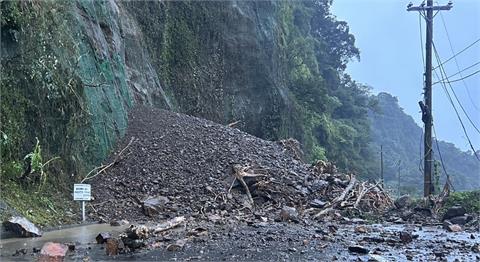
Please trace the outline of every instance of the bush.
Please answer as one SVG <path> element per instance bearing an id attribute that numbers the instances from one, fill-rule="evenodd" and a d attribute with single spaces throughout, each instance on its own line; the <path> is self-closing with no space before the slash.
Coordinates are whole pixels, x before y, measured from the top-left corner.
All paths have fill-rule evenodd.
<path id="1" fill-rule="evenodd" d="M 474 190 L 476 191 L 455 192 L 450 194 L 450 195 L 447 200 L 443 209 L 446 210 L 451 207 L 457 205 L 463 206 L 466 209 L 467 213 L 479 213 L 480 211 L 480 190 Z"/>

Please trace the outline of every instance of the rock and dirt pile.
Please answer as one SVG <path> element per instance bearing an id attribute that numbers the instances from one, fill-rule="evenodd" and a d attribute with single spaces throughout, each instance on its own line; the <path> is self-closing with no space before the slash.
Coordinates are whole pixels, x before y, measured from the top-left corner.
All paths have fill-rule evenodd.
<path id="1" fill-rule="evenodd" d="M 333 164 L 320 162 L 315 165 L 305 164 L 301 159 L 301 151 L 296 141 L 291 139 L 278 142 L 265 141 L 238 130 L 202 119 L 167 111 L 145 107 L 138 107 L 131 112 L 127 131 L 124 140 L 119 143 L 118 150 L 110 159 L 109 164 L 97 169 L 97 174 L 93 174 L 92 189 L 94 201 L 91 206 L 90 216 L 107 221 L 114 219 L 126 219 L 132 221 L 156 221 L 183 215 L 188 216 L 208 218 L 212 221 L 221 216 L 237 219 L 242 217 L 267 218 L 277 220 L 282 209 L 294 208 L 299 217 L 327 215 L 336 210 L 348 208 L 360 211 L 381 210 L 393 204 L 389 197 L 378 186 L 359 182 L 354 175 L 339 173 Z"/>

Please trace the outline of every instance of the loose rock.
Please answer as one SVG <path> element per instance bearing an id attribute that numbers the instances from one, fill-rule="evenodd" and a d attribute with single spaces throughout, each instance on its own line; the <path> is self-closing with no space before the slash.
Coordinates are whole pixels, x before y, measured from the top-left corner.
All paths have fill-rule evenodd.
<path id="1" fill-rule="evenodd" d="M 396 199 L 394 203 L 396 208 L 401 209 L 410 206 L 412 204 L 412 200 L 410 196 L 408 195 L 404 195 Z"/>
<path id="2" fill-rule="evenodd" d="M 185 240 L 178 240 L 173 244 L 168 245 L 166 249 L 169 251 L 179 251 L 183 250 L 184 246 L 186 242 Z"/>
<path id="3" fill-rule="evenodd" d="M 66 247 L 67 246 L 69 251 L 74 251 L 76 248 L 76 244 L 74 243 L 72 243 L 68 242 L 70 243 L 65 243 Z"/>
<path id="4" fill-rule="evenodd" d="M 298 213 L 296 209 L 292 207 L 286 206 L 284 206 L 280 212 L 280 220 L 283 221 L 289 221 L 298 222 Z"/>
<path id="5" fill-rule="evenodd" d="M 471 249 L 472 251 L 476 253 L 480 253 L 480 244 L 474 244 Z"/>
<path id="6" fill-rule="evenodd" d="M 458 232 L 462 231 L 462 227 L 461 226 L 456 224 L 451 224 L 453 225 L 448 225 L 447 228 L 448 231 L 451 232 Z"/>
<path id="7" fill-rule="evenodd" d="M 356 179 L 352 183 L 344 197 L 340 197 L 350 183 L 352 176 L 340 173 L 333 164 L 320 161 L 313 166 L 298 160 L 295 153 L 272 141 L 266 141 L 237 130 L 202 119 L 163 110 L 139 106 L 131 110 L 129 118 L 129 126 L 124 140 L 120 141 L 118 151 L 108 161 L 119 160 L 107 172 L 92 179 L 92 192 L 94 192 L 96 212 L 90 214 L 94 220 L 102 217 L 108 221 L 115 219 L 127 219 L 131 221 L 144 221 L 146 216 L 156 222 L 168 218 L 193 214 L 201 214 L 209 217 L 220 212 L 211 212 L 220 209 L 232 214 L 238 211 L 246 214 L 244 208 L 255 209 L 270 220 L 279 220 L 276 206 L 289 206 L 305 212 L 310 205 L 318 208 L 329 206 L 328 210 L 345 209 L 356 202 L 356 198 L 343 199 L 351 193 L 357 195 L 362 188 L 366 190 L 357 206 L 360 212 L 383 211 L 394 203 L 382 189 Z M 240 165 L 243 171 L 242 176 L 246 186 L 237 179 L 233 180 L 232 169 L 233 165 Z M 126 196 L 123 203 L 113 206 L 109 200 L 118 198 L 120 193 Z M 285 220 L 299 222 L 298 212 L 288 215 Z M 316 215 L 317 210 L 301 213 L 305 216 Z M 129 157 L 116 159 L 120 152 Z M 269 210 L 263 210 L 264 207 L 276 207 Z M 224 223 L 226 219 L 222 218 L 217 223 Z"/>
<path id="8" fill-rule="evenodd" d="M 40 254 L 39 261 L 44 262 L 63 261 L 63 260 L 66 255 L 69 247 L 63 244 L 51 242 L 46 242 L 48 243 L 45 243 L 40 252 Z"/>
<path id="9" fill-rule="evenodd" d="M 111 237 L 110 233 L 106 232 L 102 232 L 98 234 L 96 238 L 97 244 L 101 244 L 106 243 L 107 239 L 110 239 Z"/>
<path id="10" fill-rule="evenodd" d="M 325 207 L 327 203 L 319 199 L 315 199 L 310 202 L 310 206 L 316 208 L 321 208 Z"/>
<path id="11" fill-rule="evenodd" d="M 30 221 L 23 217 L 18 216 L 14 216 L 9 219 L 3 223 L 5 227 L 8 231 L 12 231 L 14 233 L 19 237 L 38 237 L 42 236 L 42 232 L 32 223 Z"/>
<path id="12" fill-rule="evenodd" d="M 356 246 L 351 246 L 347 249 L 351 252 L 362 254 L 368 254 L 369 252 L 369 250 L 368 249 L 364 247 L 359 245 L 354 245 Z"/>
<path id="13" fill-rule="evenodd" d="M 412 242 L 413 238 L 411 234 L 411 233 L 405 231 L 401 231 L 403 232 L 400 232 L 400 238 L 401 242 L 405 243 L 409 243 Z"/>
<path id="14" fill-rule="evenodd" d="M 367 233 L 368 231 L 367 227 L 363 225 L 358 225 L 360 226 L 356 226 L 354 230 L 355 230 L 356 233 Z"/>
<path id="15" fill-rule="evenodd" d="M 112 220 L 110 223 L 111 226 L 120 226 L 129 224 L 130 223 L 126 220 Z"/>
<path id="16" fill-rule="evenodd" d="M 141 225 L 132 225 L 128 228 L 127 228 L 125 232 L 128 238 L 136 240 L 137 239 L 145 239 L 149 238 L 149 231 L 150 231 L 147 226 Z"/>
<path id="17" fill-rule="evenodd" d="M 448 219 L 452 224 L 464 225 L 469 222 L 473 219 L 473 217 L 468 215 L 462 215 L 464 216 L 459 216 Z"/>
<path id="18" fill-rule="evenodd" d="M 14 256 L 25 255 L 27 254 L 27 250 L 24 248 L 20 249 L 17 249 L 13 255 Z"/>
<path id="19" fill-rule="evenodd" d="M 445 212 L 445 213 L 442 218 L 442 221 L 450 219 L 456 217 L 465 215 L 466 211 L 462 206 L 454 206 L 450 208 Z"/>
<path id="20" fill-rule="evenodd" d="M 143 201 L 143 211 L 145 215 L 152 217 L 158 215 L 165 209 L 165 204 L 169 203 L 169 199 L 166 197 L 162 196 L 158 196 L 156 197 L 150 197 Z"/>
<path id="21" fill-rule="evenodd" d="M 105 248 L 107 256 L 114 256 L 119 254 L 120 249 L 123 249 L 123 242 L 120 240 L 116 238 L 108 238 L 106 242 L 106 248 Z M 121 242 L 122 246 L 120 244 Z"/>

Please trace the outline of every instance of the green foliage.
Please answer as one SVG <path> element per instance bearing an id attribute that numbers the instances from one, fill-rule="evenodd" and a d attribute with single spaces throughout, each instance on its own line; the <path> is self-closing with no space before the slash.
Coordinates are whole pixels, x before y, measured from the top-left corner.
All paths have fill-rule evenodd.
<path id="1" fill-rule="evenodd" d="M 314 145 L 312 151 L 312 157 L 311 157 L 313 161 L 314 162 L 318 160 L 323 160 L 323 161 L 327 160 L 326 156 L 326 152 L 324 148 L 320 146 L 316 145 Z"/>
<path id="2" fill-rule="evenodd" d="M 0 106 L 1 128 L 0 133 L 1 169 L 1 199 L 21 213 L 34 221 L 43 224 L 61 220 L 63 213 L 52 215 L 51 206 L 58 212 L 65 209 L 57 204 L 67 191 L 64 187 L 70 176 L 64 175 L 73 169 L 74 163 L 61 161 L 51 162 L 59 157 L 45 161 L 50 155 L 57 155 L 69 160 L 76 148 L 72 142 L 78 127 L 83 127 L 86 122 L 85 113 L 82 109 L 83 93 L 76 71 L 78 53 L 77 44 L 70 29 L 71 11 L 75 3 L 70 1 L 61 1 L 47 0 L 45 1 L 1 1 L 1 26 L 2 58 L 0 68 L 0 91 L 1 101 Z M 21 160 L 26 155 L 24 161 L 31 166 L 31 172 L 25 175 L 39 180 L 38 184 L 21 183 L 24 167 Z M 46 176 L 54 171 L 56 176 Z"/>
<path id="3" fill-rule="evenodd" d="M 455 192 L 451 193 L 442 209 L 444 211 L 453 206 L 458 205 L 462 206 L 466 209 L 467 213 L 480 213 L 480 190 L 474 190 L 476 191 Z"/>
<path id="4" fill-rule="evenodd" d="M 41 147 L 38 138 L 36 138 L 36 143 L 34 148 L 33 151 L 25 156 L 24 160 L 30 160 L 29 164 L 30 166 L 30 174 L 38 174 L 40 178 L 39 184 L 38 188 L 39 190 L 44 186 L 47 179 L 47 173 L 44 168 L 54 160 L 58 159 L 60 157 L 55 157 L 45 162 L 43 162 Z"/>
<path id="5" fill-rule="evenodd" d="M 1 180 L 0 186 L 2 201 L 5 201 L 8 206 L 15 208 L 15 211 L 24 216 L 35 224 L 43 226 L 48 225 L 70 224 L 74 222 L 73 217 L 65 215 L 65 210 L 72 210 L 72 201 L 70 201 L 61 194 L 58 193 L 59 188 L 52 183 L 46 183 L 42 191 L 38 191 L 32 188 L 26 188 L 18 183 L 18 178 L 21 174 L 23 170 L 20 163 L 15 162 L 3 163 L 0 176 Z M 4 220 L 9 216 L 16 214 L 10 210 L 6 210 L 0 214 L 0 219 Z"/>
<path id="6" fill-rule="evenodd" d="M 25 156 L 24 160 L 30 159 L 30 163 L 31 171 L 30 173 L 41 172 L 39 173 L 43 174 L 43 163 L 42 159 L 41 148 L 38 138 L 36 138 L 36 143 L 33 151 Z"/>
<path id="7" fill-rule="evenodd" d="M 367 117 L 367 113 L 370 106 L 369 89 L 352 81 L 348 75 L 343 72 L 348 61 L 359 55 L 358 49 L 354 46 L 354 38 L 349 32 L 346 22 L 337 21 L 330 13 L 331 1 L 306 1 L 302 2 L 282 2 L 279 16 L 285 43 L 284 50 L 287 61 L 289 73 L 288 83 L 292 96 L 304 116 L 301 122 L 303 127 L 301 133 L 289 134 L 301 140 L 305 147 L 307 155 L 313 160 L 328 158 L 342 168 L 359 173 L 365 177 L 369 177 L 373 173 L 370 150 L 366 145 L 370 142 L 369 129 L 370 124 Z"/>

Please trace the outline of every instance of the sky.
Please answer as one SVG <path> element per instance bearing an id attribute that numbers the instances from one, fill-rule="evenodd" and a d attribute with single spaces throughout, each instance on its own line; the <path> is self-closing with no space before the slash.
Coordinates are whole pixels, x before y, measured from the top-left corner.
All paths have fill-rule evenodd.
<path id="1" fill-rule="evenodd" d="M 406 113 L 412 116 L 419 125 L 423 127 L 418 101 L 422 100 L 423 76 L 423 70 L 422 51 L 425 47 L 425 20 L 421 20 L 422 33 L 420 38 L 419 12 L 407 12 L 406 7 L 410 0 L 334 0 L 331 12 L 340 20 L 347 21 L 350 27 L 351 33 L 356 37 L 356 45 L 360 50 L 360 61 L 353 61 L 348 64 L 347 71 L 356 81 L 371 86 L 375 94 L 379 92 L 387 92 L 398 98 L 400 105 Z M 457 53 L 480 38 L 480 0 L 458 0 L 453 2 L 453 8 L 448 11 L 443 11 L 434 18 L 434 42 L 442 62 L 453 56 L 448 40 L 447 31 L 454 51 Z M 433 85 L 433 110 L 434 124 L 438 139 L 453 143 L 464 151 L 471 149 L 453 108 L 440 84 Z M 480 73 L 460 81 L 452 83 L 452 87 L 465 110 L 476 127 L 480 130 Z M 452 75 L 463 69 L 480 62 L 480 41 L 456 57 L 444 65 L 447 75 Z M 480 136 L 464 115 L 460 106 L 456 104 L 457 109 L 462 119 L 469 137 L 476 151 L 480 149 Z M 465 77 L 480 69 L 480 63 L 460 74 Z M 449 0 L 440 0 L 434 4 L 446 5 Z M 462 78 L 459 74 L 448 78 L 452 80 Z M 419 5 L 423 0 L 413 0 L 413 5 Z M 433 82 L 438 81 L 433 73 Z M 434 58 L 433 63 L 434 68 L 436 63 Z"/>

